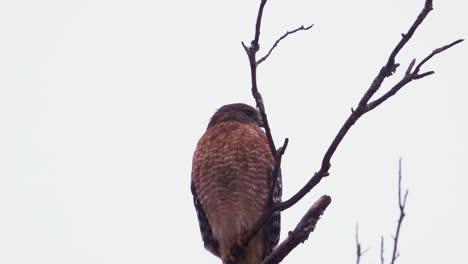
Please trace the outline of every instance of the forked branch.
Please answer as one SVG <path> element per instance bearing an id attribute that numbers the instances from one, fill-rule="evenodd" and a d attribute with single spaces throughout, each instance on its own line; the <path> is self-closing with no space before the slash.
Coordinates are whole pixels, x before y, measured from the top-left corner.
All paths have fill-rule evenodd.
<path id="1" fill-rule="evenodd" d="M 401 157 L 399 161 L 398 172 L 398 205 L 400 213 L 395 234 L 393 237 L 394 242 L 393 245 L 392 258 L 389 264 L 395 264 L 396 259 L 399 257 L 398 249 L 398 245 L 400 234 L 401 227 L 405 216 L 405 208 L 408 194 L 408 190 L 406 189 L 405 193 L 406 194 L 402 195 L 402 189 L 401 185 L 402 177 L 402 162 Z M 366 252 L 361 253 L 361 245 L 358 239 L 358 229 L 356 225 L 356 237 L 357 259 L 357 264 L 359 264 L 361 256 Z M 384 238 L 385 237 L 381 236 L 380 251 L 380 264 L 384 264 Z"/>
<path id="2" fill-rule="evenodd" d="M 394 95 L 404 86 L 410 82 L 430 75 L 434 73 L 434 71 L 430 71 L 422 73 L 419 73 L 422 66 L 434 56 L 452 47 L 457 44 L 461 43 L 464 39 L 459 39 L 449 44 L 444 46 L 443 46 L 434 50 L 419 63 L 413 71 L 414 64 L 415 66 L 416 61 L 415 59 L 411 62 L 406 71 L 404 77 L 387 92 L 379 98 L 367 104 L 366 108 L 366 112 L 371 111 L 389 98 Z"/>
<path id="3" fill-rule="evenodd" d="M 429 71 L 420 73 L 421 67 L 435 55 L 444 51 L 463 41 L 463 38 L 435 50 L 421 61 L 413 70 L 414 65 L 416 64 L 415 60 L 409 65 L 403 78 L 381 97 L 369 102 L 374 95 L 380 88 L 384 80 L 395 72 L 399 65 L 395 61 L 396 57 L 401 50 L 411 38 L 419 26 L 424 20 L 432 9 L 432 0 L 425 0 L 424 7 L 406 33 L 402 34 L 402 38 L 391 52 L 386 62 L 373 80 L 369 88 L 365 91 L 356 108 L 352 109 L 351 113 L 338 132 L 325 153 L 322 160 L 321 167 L 298 192 L 289 199 L 283 202 L 275 204 L 267 210 L 248 233 L 244 234 L 241 245 L 247 245 L 250 240 L 276 211 L 283 211 L 289 208 L 298 202 L 324 178 L 329 175 L 329 170 L 331 166 L 331 160 L 337 148 L 351 127 L 365 114 L 380 105 L 398 92 L 403 87 L 411 81 L 423 78 L 434 73 L 433 71 Z M 261 0 L 256 22 L 254 38 L 248 47 L 242 42 L 243 47 L 247 54 L 249 60 L 252 86 L 251 91 L 261 115 L 272 154 L 275 158 L 275 173 L 279 172 L 281 164 L 281 157 L 287 145 L 287 139 L 283 146 L 282 151 L 278 151 L 275 146 L 268 121 L 263 100 L 258 88 L 257 81 L 257 68 L 258 64 L 264 61 L 279 42 L 284 38 L 293 32 L 287 33 L 278 39 L 265 57 L 257 61 L 256 56 L 259 49 L 259 44 L 261 25 L 264 7 L 267 1 Z M 275 251 L 282 249 L 278 247 Z M 302 30 L 299 28 L 295 32 Z"/>
<path id="4" fill-rule="evenodd" d="M 394 241 L 393 247 L 392 258 L 390 264 L 394 264 L 396 260 L 399 256 L 398 249 L 398 245 L 400 234 L 401 227 L 405 216 L 405 208 L 408 194 L 408 190 L 405 191 L 404 195 L 402 195 L 401 181 L 402 179 L 402 161 L 400 158 L 399 162 L 398 179 L 398 201 L 400 213 L 399 219 L 398 220 L 396 232 L 393 239 Z"/>
<path id="5" fill-rule="evenodd" d="M 360 264 L 361 257 L 366 253 L 367 253 L 368 249 L 362 250 L 362 246 L 359 240 L 359 226 L 360 225 L 356 224 L 355 233 L 356 251 L 356 264 Z"/>

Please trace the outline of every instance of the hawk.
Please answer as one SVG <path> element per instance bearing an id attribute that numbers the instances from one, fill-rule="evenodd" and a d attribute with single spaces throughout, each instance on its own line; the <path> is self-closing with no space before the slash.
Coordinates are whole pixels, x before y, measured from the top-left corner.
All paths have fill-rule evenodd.
<path id="1" fill-rule="evenodd" d="M 221 259 L 224 264 L 232 263 L 239 264 L 259 264 L 272 250 L 278 244 L 280 232 L 280 215 L 277 211 L 251 240 L 240 256 L 233 256 L 229 253 L 231 248 L 241 238 L 242 234 L 251 228 L 267 208 L 273 204 L 281 201 L 282 188 L 281 173 L 278 173 L 277 179 L 273 181 L 274 158 L 270 150 L 266 135 L 262 128 L 262 122 L 259 112 L 249 105 L 237 103 L 223 106 L 217 110 L 210 120 L 206 131 L 198 143 L 193 158 L 191 181 L 191 189 L 202 238 L 206 249 Z"/>

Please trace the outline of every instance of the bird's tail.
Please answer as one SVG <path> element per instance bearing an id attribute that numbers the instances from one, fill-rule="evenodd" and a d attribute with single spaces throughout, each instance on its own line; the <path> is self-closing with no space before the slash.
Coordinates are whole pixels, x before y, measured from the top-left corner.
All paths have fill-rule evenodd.
<path id="1" fill-rule="evenodd" d="M 259 231 L 257 234 L 250 242 L 248 246 L 243 250 L 245 250 L 241 256 L 235 260 L 223 261 L 223 264 L 260 264 L 262 261 L 265 255 L 265 250 L 263 238 L 263 232 Z"/>

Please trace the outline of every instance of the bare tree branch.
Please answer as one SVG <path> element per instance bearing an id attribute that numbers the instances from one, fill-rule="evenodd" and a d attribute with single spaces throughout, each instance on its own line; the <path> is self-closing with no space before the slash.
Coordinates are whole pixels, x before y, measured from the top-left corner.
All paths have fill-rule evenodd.
<path id="1" fill-rule="evenodd" d="M 400 233 L 401 228 L 405 214 L 405 208 L 408 194 L 408 190 L 406 190 L 404 195 L 402 195 L 401 181 L 402 179 L 402 160 L 401 157 L 399 161 L 398 178 L 398 205 L 400 212 L 399 218 L 395 235 L 392 237 L 394 241 L 393 247 L 392 258 L 390 264 L 394 264 L 396 260 L 399 256 L 398 249 L 398 244 Z M 357 256 L 357 264 L 359 264 L 360 258 L 367 250 L 361 253 L 361 245 L 359 241 L 358 234 L 358 227 L 356 224 L 356 234 Z M 384 238 L 385 237 L 381 236 L 380 249 L 380 264 L 384 264 Z"/>
<path id="2" fill-rule="evenodd" d="M 417 65 L 414 71 L 412 71 L 415 61 L 410 64 L 403 79 L 381 97 L 370 103 L 369 102 L 373 95 L 377 92 L 384 80 L 395 72 L 399 64 L 395 63 L 395 59 L 399 52 L 411 38 L 418 27 L 424 20 L 428 14 L 432 9 L 432 0 L 425 0 L 424 7 L 406 33 L 402 34 L 402 38 L 392 51 L 386 63 L 381 69 L 373 81 L 360 100 L 355 110 L 352 109 L 351 113 L 342 126 L 333 140 L 323 157 L 320 169 L 316 172 L 300 190 L 289 199 L 283 202 L 275 204 L 268 209 L 256 223 L 252 229 L 245 233 L 240 241 L 240 246 L 245 246 L 258 231 L 275 212 L 285 210 L 297 203 L 325 177 L 329 175 L 329 170 L 331 166 L 331 160 L 337 148 L 349 130 L 361 116 L 372 110 L 396 93 L 400 89 L 411 81 L 422 78 L 434 73 L 431 71 L 423 73 L 419 73 L 420 67 L 435 55 L 459 43 L 464 40 L 458 40 L 448 45 L 434 51 Z M 254 39 L 248 47 L 242 42 L 243 47 L 247 54 L 249 61 L 251 72 L 252 94 L 261 115 L 267 136 L 271 152 L 275 158 L 274 179 L 280 171 L 281 161 L 281 157 L 287 145 L 287 139 L 280 152 L 276 149 L 267 117 L 263 100 L 257 85 L 257 69 L 258 63 L 256 59 L 256 55 L 259 49 L 259 43 L 262 15 L 267 0 L 261 0 L 257 16 Z"/>
<path id="3" fill-rule="evenodd" d="M 406 190 L 404 195 L 402 195 L 401 181 L 402 177 L 402 162 L 401 157 L 399 161 L 398 180 L 398 203 L 400 211 L 400 214 L 397 226 L 396 232 L 393 239 L 394 240 L 392 258 L 390 264 L 394 264 L 396 260 L 399 256 L 398 249 L 398 242 L 399 240 L 401 227 L 405 216 L 405 208 L 408 194 L 408 190 Z"/>
<path id="4" fill-rule="evenodd" d="M 329 175 L 329 170 L 331 166 L 330 161 L 337 148 L 349 130 L 360 117 L 376 107 L 391 96 L 391 95 L 381 102 L 377 103 L 368 103 L 371 98 L 380 87 L 384 79 L 392 74 L 398 65 L 394 63 L 395 58 L 398 53 L 409 40 L 417 28 L 432 9 L 432 0 L 426 0 L 425 5 L 421 12 L 410 28 L 407 33 L 402 35 L 403 37 L 391 53 L 386 65 L 381 69 L 370 86 L 361 99 L 355 111 L 353 109 L 352 112 L 336 135 L 326 152 L 323 158 L 320 170 L 314 174 L 304 186 L 294 195 L 289 199 L 276 205 L 270 210 L 266 212 L 264 217 L 259 220 L 260 224 L 255 226 L 261 228 L 268 218 L 276 211 L 282 211 L 292 206 L 301 199 L 320 182 L 322 178 Z M 408 83 L 410 79 L 403 78 L 403 80 L 396 84 L 395 93 L 401 88 Z M 461 42 L 461 39 L 443 48 L 437 50 L 439 53 Z M 415 77 L 425 77 L 420 74 Z M 430 74 L 430 72 L 424 74 L 426 75 Z"/>
<path id="5" fill-rule="evenodd" d="M 302 30 L 306 31 L 312 28 L 313 26 L 313 24 L 305 28 L 303 25 L 291 31 L 287 31 L 286 33 L 276 40 L 272 47 L 270 49 L 267 54 L 257 61 L 257 66 L 267 59 L 275 48 L 276 48 L 280 41 L 287 37 L 288 35 L 293 34 L 297 32 Z"/>
<path id="6" fill-rule="evenodd" d="M 302 218 L 293 231 L 290 231 L 287 238 L 270 254 L 267 257 L 261 264 L 277 264 L 281 262 L 292 250 L 307 239 L 310 233 L 314 231 L 316 224 L 320 217 L 331 202 L 331 198 L 327 195 L 323 195 L 319 200 L 315 202 L 312 206 Z"/>
<path id="7" fill-rule="evenodd" d="M 458 44 L 465 40 L 463 39 L 459 39 L 449 44 L 434 50 L 425 58 L 418 64 L 415 70 L 415 72 L 419 72 L 420 68 L 428 61 L 434 56 L 452 47 L 457 44 Z"/>
<path id="8" fill-rule="evenodd" d="M 258 91 L 257 84 L 257 70 L 256 54 L 259 49 L 259 41 L 261 25 L 264 7 L 267 1 L 268 0 L 261 0 L 257 16 L 255 30 L 254 38 L 251 42 L 251 44 L 248 48 L 242 41 L 242 45 L 247 54 L 249 61 L 251 72 L 252 94 L 256 102 L 256 105 L 260 112 L 267 137 L 271 151 L 276 160 L 278 155 L 272 135 L 265 109 L 262 96 Z"/>
<path id="9" fill-rule="evenodd" d="M 369 248 L 362 250 L 362 246 L 359 240 L 359 227 L 358 223 L 356 223 L 355 232 L 356 250 L 356 264 L 359 264 L 362 256 L 368 252 L 369 250 Z"/>
<path id="10" fill-rule="evenodd" d="M 382 236 L 381 235 L 380 251 L 380 256 L 381 264 L 384 264 L 384 237 Z"/>
<path id="11" fill-rule="evenodd" d="M 256 54 L 259 49 L 259 41 L 261 25 L 264 7 L 265 7 L 267 0 L 261 0 L 257 16 L 255 28 L 254 38 L 251 42 L 251 44 L 248 48 L 243 41 L 242 45 L 248 57 L 249 61 L 251 76 L 251 82 L 252 86 L 251 88 L 252 94 L 256 102 L 256 105 L 261 115 L 271 152 L 275 159 L 275 163 L 273 171 L 273 179 L 276 180 L 280 171 L 281 165 L 281 159 L 288 145 L 288 139 L 286 138 L 282 147 L 277 150 L 273 139 L 266 112 L 262 96 L 258 90 L 257 81 L 257 65 Z M 256 223 L 254 227 L 245 234 L 243 236 L 238 246 L 246 246 L 248 243 L 274 212 L 272 207 L 270 207 L 266 214 Z M 230 249 L 233 251 L 238 250 L 235 248 Z"/>
<path id="12" fill-rule="evenodd" d="M 378 106 L 389 98 L 394 95 L 404 86 L 408 83 L 414 80 L 420 79 L 434 73 L 434 71 L 425 72 L 420 74 L 419 72 L 421 67 L 435 55 L 444 51 L 451 47 L 464 41 L 463 39 L 459 39 L 449 44 L 434 50 L 432 53 L 425 57 L 416 67 L 413 72 L 412 69 L 416 61 L 415 58 L 411 63 L 405 73 L 404 77 L 387 92 L 379 98 L 367 104 L 366 111 L 367 112 L 372 110 Z"/>
<path id="13" fill-rule="evenodd" d="M 359 230 L 359 226 L 360 225 L 356 224 L 355 231 L 356 248 L 356 256 L 357 256 L 356 260 L 356 264 L 360 264 L 360 260 L 362 255 L 363 255 L 361 251 L 361 245 L 359 241 L 359 235 L 358 237 Z"/>
<path id="14" fill-rule="evenodd" d="M 261 0 L 256 21 L 254 37 L 249 47 L 246 46 L 244 42 L 241 43 L 248 57 L 249 61 L 251 77 L 251 88 L 252 94 L 256 102 L 256 105 L 260 113 L 267 137 L 271 152 L 275 160 L 272 177 L 275 182 L 277 180 L 281 167 L 281 159 L 283 154 L 284 154 L 288 144 L 288 139 L 286 138 L 281 148 L 277 150 L 273 139 L 266 112 L 262 96 L 258 90 L 257 81 L 257 64 L 256 55 L 259 49 L 259 41 L 263 11 L 266 4 L 267 0 Z M 237 245 L 235 245 L 231 248 L 231 252 L 235 252 L 239 250 L 239 247 L 245 247 L 249 242 L 272 215 L 275 212 L 272 206 L 267 211 L 254 226 L 254 227 L 244 234 Z"/>

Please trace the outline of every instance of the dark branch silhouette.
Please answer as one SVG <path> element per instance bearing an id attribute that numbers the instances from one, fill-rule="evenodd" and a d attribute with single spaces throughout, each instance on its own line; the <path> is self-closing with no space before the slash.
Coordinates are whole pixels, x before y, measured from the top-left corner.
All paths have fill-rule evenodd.
<path id="1" fill-rule="evenodd" d="M 367 112 L 372 110 L 378 106 L 389 98 L 397 93 L 403 86 L 412 81 L 425 77 L 434 73 L 434 71 L 430 71 L 422 73 L 419 73 L 421 67 L 435 55 L 442 52 L 451 47 L 463 41 L 463 39 L 459 39 L 449 44 L 434 50 L 432 53 L 427 56 L 418 64 L 414 70 L 412 70 L 416 61 L 415 59 L 411 62 L 407 69 L 403 78 L 386 93 L 379 98 L 367 104 L 366 111 Z"/>
<path id="2" fill-rule="evenodd" d="M 400 234 L 401 228 L 404 218 L 406 214 L 405 209 L 408 193 L 408 189 L 405 190 L 405 194 L 402 196 L 402 189 L 401 185 L 402 177 L 402 160 L 400 157 L 398 168 L 398 205 L 400 212 L 395 234 L 393 237 L 394 242 L 393 245 L 392 258 L 389 264 L 394 264 L 396 260 L 399 256 L 398 249 L 398 245 Z M 358 239 L 358 229 L 356 225 L 356 237 L 357 259 L 357 264 L 359 264 L 360 258 L 365 252 L 361 254 L 361 246 Z M 380 251 L 380 264 L 384 264 L 384 238 L 385 237 L 381 236 Z"/>
<path id="3" fill-rule="evenodd" d="M 402 161 L 400 158 L 399 162 L 398 179 L 398 202 L 399 206 L 400 214 L 394 239 L 392 258 L 390 264 L 394 264 L 396 260 L 399 256 L 398 249 L 398 245 L 400 234 L 401 227 L 405 216 L 405 208 L 408 194 L 408 190 L 406 190 L 404 195 L 402 196 L 401 186 L 402 174 Z"/>
<path id="4" fill-rule="evenodd" d="M 293 34 L 297 32 L 302 30 L 306 31 L 312 28 L 313 26 L 313 24 L 307 27 L 302 26 L 295 29 L 291 31 L 288 31 L 278 39 L 275 42 L 268 52 L 267 54 L 257 61 L 257 66 L 267 59 L 280 42 L 282 40 L 288 36 L 288 35 Z"/>
<path id="5" fill-rule="evenodd" d="M 360 225 L 356 224 L 355 232 L 356 250 L 356 264 L 360 264 L 361 257 L 369 250 L 367 249 L 363 251 L 362 250 L 362 246 L 359 240 L 359 226 Z"/>
<path id="6" fill-rule="evenodd" d="M 293 231 L 290 231 L 287 238 L 269 255 L 267 257 L 261 264 L 274 264 L 279 263 L 296 247 L 307 239 L 309 235 L 315 228 L 315 226 L 320 217 L 331 202 L 331 198 L 327 195 L 323 195 L 318 201 L 316 201 L 299 222 Z"/>
<path id="7" fill-rule="evenodd" d="M 260 218 L 256 223 L 253 228 L 243 235 L 239 242 L 238 246 L 245 246 L 276 211 L 283 211 L 289 208 L 298 202 L 324 178 L 329 175 L 329 170 L 331 166 L 331 160 L 337 148 L 349 130 L 361 116 L 374 109 L 394 95 L 403 87 L 411 81 L 423 78 L 434 73 L 433 71 L 429 71 L 420 73 L 421 67 L 435 55 L 444 51 L 463 41 L 463 38 L 435 50 L 421 61 L 413 70 L 414 65 L 417 64 L 415 60 L 409 65 L 403 78 L 382 96 L 373 101 L 369 102 L 381 86 L 384 80 L 393 74 L 398 68 L 399 64 L 395 62 L 396 57 L 401 50 L 411 38 L 419 26 L 424 20 L 432 9 L 432 0 L 425 0 L 424 7 L 406 33 L 402 34 L 402 37 L 390 54 L 385 64 L 380 70 L 360 100 L 356 108 L 352 110 L 350 115 L 346 120 L 331 143 L 324 155 L 322 161 L 320 168 L 299 191 L 286 201 L 272 205 Z M 267 0 L 261 0 L 256 20 L 254 37 L 249 46 L 242 42 L 242 45 L 248 57 L 249 61 L 251 77 L 251 91 L 262 118 L 270 148 L 275 159 L 274 178 L 278 175 L 281 165 L 281 158 L 287 146 L 288 140 L 286 139 L 282 147 L 277 150 L 273 139 L 267 116 L 263 99 L 259 91 L 257 81 L 257 68 L 258 64 L 266 60 L 280 41 L 290 34 L 300 31 L 302 27 L 287 33 L 278 39 L 268 53 L 263 57 L 257 61 L 256 57 L 259 47 L 262 17 Z M 275 252 L 285 250 L 281 247 L 278 247 L 271 253 L 285 256 L 283 252 Z M 279 262 L 268 262 L 270 263 L 280 263 Z"/>
<path id="8" fill-rule="evenodd" d="M 267 1 L 266 0 L 262 0 L 259 7 L 256 23 L 254 39 L 251 41 L 251 45 L 248 48 L 242 41 L 242 45 L 247 54 L 249 61 L 251 72 L 251 80 L 252 86 L 251 88 L 252 94 L 256 102 L 256 105 L 260 112 L 267 136 L 271 151 L 276 160 L 279 155 L 275 146 L 265 109 L 262 97 L 258 90 L 257 85 L 257 67 L 256 54 L 259 49 L 259 41 L 260 33 L 263 11 L 265 5 Z"/>
<path id="9" fill-rule="evenodd" d="M 380 256 L 381 264 L 384 264 L 384 237 L 382 236 L 381 235 L 380 251 Z"/>

